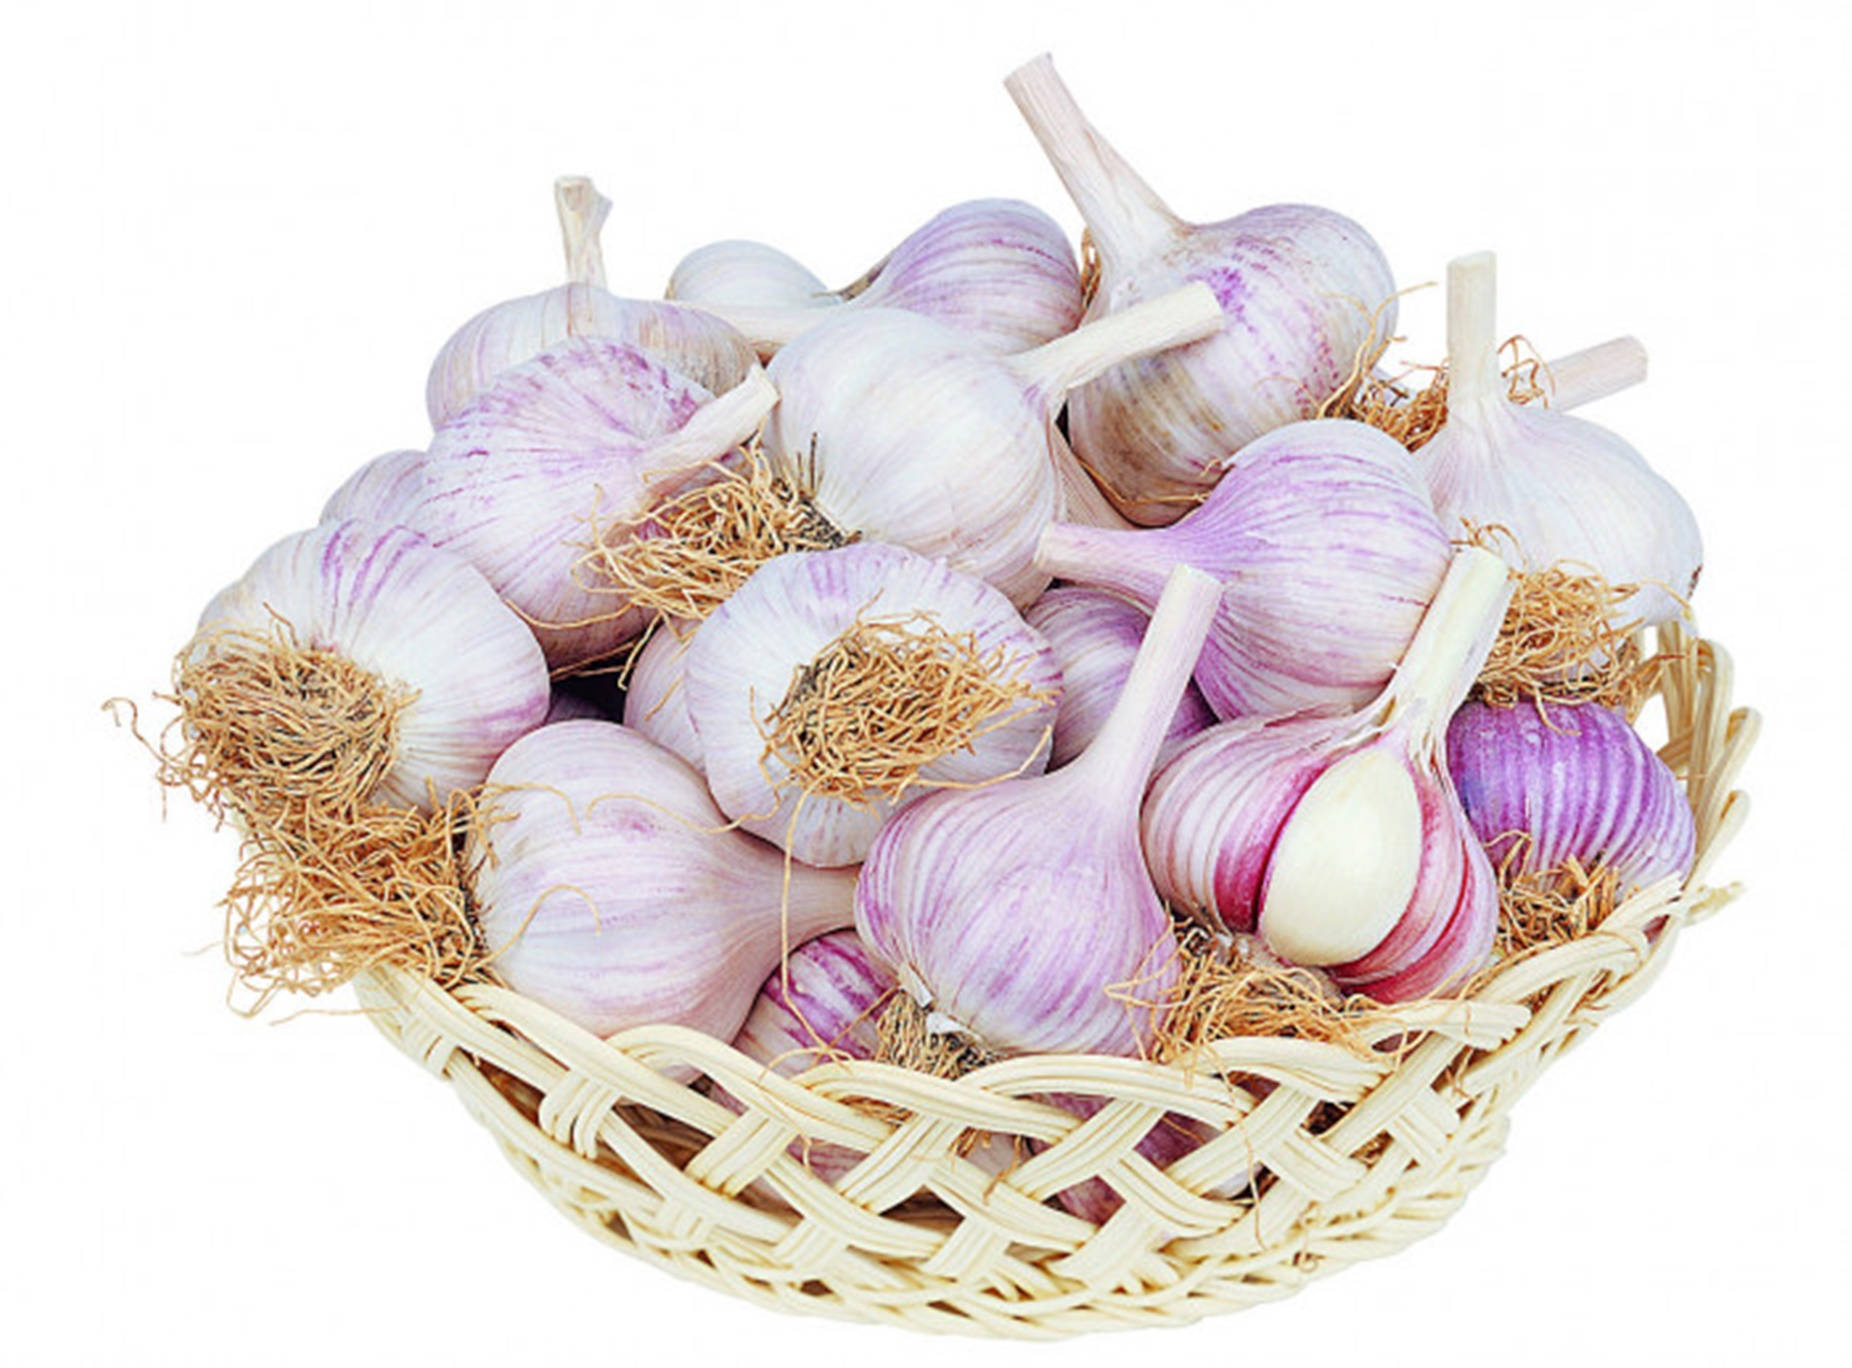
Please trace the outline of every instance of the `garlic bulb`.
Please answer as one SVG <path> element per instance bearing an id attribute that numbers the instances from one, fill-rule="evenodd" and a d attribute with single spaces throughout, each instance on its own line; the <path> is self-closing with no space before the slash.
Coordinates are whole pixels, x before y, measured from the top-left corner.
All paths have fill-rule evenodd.
<path id="1" fill-rule="evenodd" d="M 1061 677 L 1046 643 L 994 588 L 897 546 L 863 542 L 832 551 L 788 554 L 765 564 L 699 628 L 682 664 L 685 707 L 701 746 L 714 799 L 729 817 L 811 865 L 836 866 L 859 862 L 889 814 L 934 786 L 975 784 L 1043 769 Z M 956 656 L 998 694 L 994 714 L 975 716 L 963 691 L 942 699 L 919 688 L 916 668 Z M 824 759 L 850 758 L 856 768 L 845 777 L 816 767 L 797 772 L 798 757 L 776 743 L 780 715 L 791 721 L 800 702 L 824 709 L 812 718 L 819 733 L 795 739 L 825 748 Z M 856 631 L 869 624 L 889 624 L 908 654 L 895 654 L 891 673 L 873 674 Z M 892 710 L 865 701 L 829 710 L 829 700 L 873 679 L 890 687 Z M 942 743 L 924 763 L 899 765 L 893 782 L 887 782 L 888 745 Z M 912 703 L 922 710 L 919 727 L 903 729 L 897 739 L 881 729 L 893 711 Z M 935 635 L 915 638 L 909 623 L 926 618 Z M 943 733 L 942 707 L 963 729 Z"/>
<path id="2" fill-rule="evenodd" d="M 783 345 L 827 317 L 862 309 L 900 309 L 930 317 L 965 334 L 973 349 L 999 354 L 1021 352 L 1074 330 L 1082 313 L 1081 285 L 1073 250 L 1059 226 L 1038 208 L 1016 200 L 984 199 L 959 204 L 939 213 L 903 241 L 855 285 L 843 291 L 800 294 L 810 273 L 777 250 L 752 243 L 726 243 L 704 248 L 678 266 L 670 282 L 669 297 L 710 310 L 734 326 L 768 359 Z"/>
<path id="3" fill-rule="evenodd" d="M 1139 850 L 1138 811 L 1148 776 L 1215 612 L 1220 587 L 1208 575 L 1180 566 L 1166 587 L 1119 702 L 1091 746 L 1067 767 L 1043 776 L 933 794 L 898 812 L 874 839 L 856 893 L 856 928 L 873 952 L 894 968 L 903 986 L 927 1012 L 929 1029 L 958 1032 L 994 1053 L 1065 1052 L 1135 1053 L 1146 1041 L 1178 973 L 1175 939 Z"/>
<path id="4" fill-rule="evenodd" d="M 370 793 L 352 795 L 385 806 L 421 808 L 480 782 L 504 747 L 542 723 L 549 704 L 548 674 L 533 636 L 471 565 L 402 526 L 382 526 L 351 519 L 327 523 L 283 539 L 261 554 L 244 576 L 214 597 L 201 616 L 194 658 L 224 655 L 232 632 L 347 662 L 362 672 L 361 695 L 345 707 L 333 686 L 316 678 L 313 659 L 298 664 L 293 696 L 266 702 L 262 688 L 246 688 L 247 725 L 267 732 L 267 744 L 291 739 L 303 749 L 303 774 L 322 768 L 310 756 L 376 744 L 388 759 Z M 289 727 L 308 729 L 289 739 L 279 733 Z"/>
<path id="5" fill-rule="evenodd" d="M 716 475 L 714 468 L 754 431 L 778 397 L 761 371 L 717 399 L 632 346 L 600 339 L 574 338 L 499 375 L 491 386 L 437 430 L 424 462 L 424 498 L 411 515 L 419 530 L 470 560 L 531 623 L 556 672 L 607 656 L 644 627 L 643 616 L 581 582 L 573 566 L 593 538 L 593 518 L 604 536 L 620 536 L 657 501 Z"/>
<path id="6" fill-rule="evenodd" d="M 805 491 L 819 515 L 839 530 L 906 546 L 994 584 L 1020 606 L 1034 601 L 1048 581 L 1030 562 L 1037 537 L 1062 505 L 1061 449 L 1053 418 L 1069 389 L 1126 357 L 1144 355 L 1202 335 L 1218 326 L 1221 312 L 1205 287 L 1195 286 L 1008 358 L 977 349 L 965 334 L 916 314 L 886 308 L 847 312 L 806 332 L 780 351 L 769 369 L 781 397 L 764 433 L 764 451 L 776 474 Z"/>
<path id="7" fill-rule="evenodd" d="M 353 473 L 330 497 L 322 509 L 319 521 L 326 523 L 354 518 L 381 525 L 404 524 L 422 494 L 422 468 L 424 452 L 417 450 L 394 450 L 373 458 Z"/>
<path id="8" fill-rule="evenodd" d="M 1153 879 L 1165 897 L 1225 930 L 1259 932 L 1271 950 L 1290 963 L 1326 968 L 1337 985 L 1389 1002 L 1425 995 L 1451 984 L 1484 960 L 1496 929 L 1497 897 L 1494 874 L 1452 788 L 1445 751 L 1446 723 L 1473 682 L 1501 623 L 1511 590 L 1507 567 L 1489 552 L 1465 547 L 1456 557 L 1391 682 L 1376 700 L 1356 713 L 1226 722 L 1193 738 L 1155 778 L 1143 812 L 1143 844 Z"/>
<path id="9" fill-rule="evenodd" d="M 1094 320 L 1193 280 L 1213 288 L 1227 318 L 1220 332 L 1187 348 L 1114 367 L 1075 394 L 1069 408 L 1069 432 L 1075 449 L 1133 522 L 1155 526 L 1175 521 L 1215 482 L 1227 454 L 1277 427 L 1309 416 L 1343 384 L 1353 359 L 1372 334 L 1372 314 L 1381 336 L 1394 332 L 1393 276 L 1378 246 L 1360 226 L 1330 210 L 1304 205 L 1269 205 L 1211 225 L 1187 224 L 1176 216 L 1088 123 L 1045 54 L 1011 74 L 1005 84 L 1080 211 L 1099 255 L 1100 277 L 1086 317 Z"/>
<path id="10" fill-rule="evenodd" d="M 1518 569 L 1543 570 L 1561 562 L 1592 571 L 1614 585 L 1639 585 L 1639 590 L 1615 610 L 1615 623 L 1657 624 L 1681 617 L 1702 565 L 1701 538 L 1688 504 L 1625 441 L 1608 430 L 1550 407 L 1512 403 L 1499 380 L 1495 349 L 1495 258 L 1488 252 L 1451 262 L 1448 274 L 1448 405 L 1446 422 L 1415 456 L 1444 526 L 1454 533 L 1464 524 L 1501 528 L 1510 534 Z"/>
<path id="11" fill-rule="evenodd" d="M 733 1047 L 787 1077 L 836 1058 L 873 1059 L 879 1047 L 879 1009 L 897 988 L 893 977 L 868 951 L 854 931 L 845 928 L 799 945 L 766 979 Z"/>
<path id="12" fill-rule="evenodd" d="M 555 687 L 551 692 L 549 706 L 542 725 L 550 725 L 564 721 L 585 720 L 612 721 L 611 717 L 593 701 L 581 694 Z"/>
<path id="13" fill-rule="evenodd" d="M 705 772 L 704 750 L 688 716 L 683 680 L 691 638 L 683 634 L 693 630 L 691 625 L 670 623 L 655 631 L 632 659 L 624 701 L 623 723 L 675 754 L 698 771 Z"/>
<path id="14" fill-rule="evenodd" d="M 434 429 L 452 420 L 502 373 L 574 338 L 603 338 L 633 346 L 706 389 L 717 392 L 738 386 L 757 361 L 747 341 L 709 313 L 667 302 L 623 299 L 606 292 L 598 235 L 610 206 L 584 178 L 561 178 L 554 189 L 570 274 L 569 283 L 492 306 L 463 324 L 443 346 L 433 364 L 427 384 L 427 408 Z"/>
<path id="15" fill-rule="evenodd" d="M 1447 732 L 1447 762 L 1464 811 L 1494 862 L 1526 876 L 1557 870 L 1573 859 L 1586 871 L 1612 870 L 1624 891 L 1689 871 L 1695 854 L 1694 817 L 1674 774 L 1619 713 L 1596 703 L 1550 705 L 1546 716 L 1533 707 L 1497 708 L 1475 700 L 1454 715 Z"/>
<path id="16" fill-rule="evenodd" d="M 1024 613 L 1024 620 L 1046 637 L 1062 674 L 1063 687 L 1052 739 L 1050 769 L 1058 768 L 1080 755 L 1098 734 L 1125 684 L 1150 620 L 1146 611 L 1109 593 L 1080 588 L 1058 588 L 1048 591 Z M 1186 740 L 1214 723 L 1215 717 L 1193 684 L 1186 687 L 1157 756 L 1160 765 Z"/>
<path id="17" fill-rule="evenodd" d="M 1197 671 L 1197 682 L 1209 706 L 1223 718 L 1275 715 L 1321 706 L 1355 706 L 1374 696 L 1389 679 L 1446 570 L 1451 548 L 1401 445 L 1377 430 L 1350 420 L 1325 419 L 1292 424 L 1258 439 L 1229 458 L 1227 473 L 1202 505 L 1170 527 L 1118 532 L 1057 523 L 1044 534 L 1034 563 L 1055 577 L 1095 585 L 1150 607 L 1172 566 L 1188 563 L 1218 576 L 1225 584 L 1222 607 Z"/>
<path id="18" fill-rule="evenodd" d="M 761 983 L 780 961 L 784 948 L 849 924 L 854 875 L 789 866 L 774 849 L 728 826 L 696 774 L 674 756 L 614 722 L 572 721 L 541 728 L 511 745 L 489 774 L 491 819 L 477 825 L 465 853 L 474 872 L 473 903 L 497 973 L 509 986 L 600 1036 L 650 1022 L 683 1024 L 731 1041 L 746 1017 Z"/>

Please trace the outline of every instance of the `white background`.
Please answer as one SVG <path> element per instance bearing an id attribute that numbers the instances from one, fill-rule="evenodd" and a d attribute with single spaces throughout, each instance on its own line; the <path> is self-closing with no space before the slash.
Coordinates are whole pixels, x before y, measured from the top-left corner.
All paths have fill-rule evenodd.
<path id="1" fill-rule="evenodd" d="M 0 1098 L 0 1324 L 12 1363 L 830 1362 L 1115 1363 L 1142 1356 L 1256 1363 L 1820 1361 L 1843 1349 L 1847 1140 L 1846 704 L 1847 22 L 1839 5 L 1001 5 L 97 5 L 10 12 L 0 62 L 0 337 L 8 728 Z M 1770 723 L 1746 778 L 1759 808 L 1722 872 L 1751 884 L 1744 901 L 1687 937 L 1658 987 L 1544 1080 L 1519 1108 L 1508 1155 L 1444 1232 L 1390 1260 L 1349 1270 L 1281 1303 L 1180 1330 L 1028 1351 L 773 1316 L 663 1275 L 584 1239 L 514 1176 L 450 1096 L 350 1016 L 253 1025 L 224 1010 L 215 910 L 233 848 L 188 809 L 162 820 L 146 758 L 97 711 L 106 695 L 150 690 L 206 597 L 276 537 L 307 524 L 346 471 L 377 450 L 424 443 L 423 372 L 445 334 L 476 308 L 559 278 L 549 184 L 557 172 L 592 173 L 616 203 L 605 246 L 616 289 L 654 294 L 681 252 L 721 235 L 778 242 L 834 282 L 851 278 L 937 208 L 974 195 L 1020 194 L 1079 224 L 998 83 L 1009 68 L 1048 47 L 1097 123 L 1183 214 L 1211 220 L 1278 198 L 1329 203 L 1366 223 L 1407 283 L 1436 278 L 1448 256 L 1489 245 L 1501 252 L 1501 323 L 1558 352 L 1631 330 L 1651 347 L 1654 380 L 1593 414 L 1628 434 L 1696 506 L 1709 545 L 1700 621 L 1736 654 L 1739 691 Z M 1431 291 L 1406 306 L 1415 353 L 1439 351 L 1439 299 Z"/>

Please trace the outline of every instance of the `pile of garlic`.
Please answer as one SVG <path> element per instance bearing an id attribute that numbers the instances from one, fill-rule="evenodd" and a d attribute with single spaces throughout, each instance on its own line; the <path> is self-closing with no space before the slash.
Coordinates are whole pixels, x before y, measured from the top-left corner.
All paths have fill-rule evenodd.
<path id="1" fill-rule="evenodd" d="M 979 199 L 941 212 L 843 291 L 757 242 L 716 242 L 677 266 L 665 301 L 609 293 L 598 236 L 608 207 L 585 180 L 559 182 L 569 280 L 477 313 L 446 342 L 429 374 L 430 444 L 376 458 L 333 494 L 317 527 L 282 541 L 209 605 L 180 665 L 190 738 L 218 737 L 208 778 L 225 804 L 301 825 L 339 805 L 351 825 L 381 806 L 454 814 L 458 876 L 491 975 L 601 1036 L 665 1021 L 705 1030 L 784 1072 L 882 1048 L 874 1017 L 907 1002 L 925 1032 L 985 1058 L 1025 1052 L 1149 1053 L 1173 1006 L 1185 944 L 1311 972 L 1327 989 L 1390 1003 L 1455 990 L 1494 955 L 1502 878 L 1608 875 L 1618 892 L 1689 869 L 1692 821 L 1677 781 L 1621 714 L 1594 701 L 1502 709 L 1470 698 L 1505 618 L 1516 572 L 1572 569 L 1609 583 L 1614 637 L 1685 613 L 1701 556 L 1690 510 L 1620 437 L 1563 411 L 1641 378 L 1638 348 L 1625 340 L 1565 359 L 1520 403 L 1500 370 L 1489 255 L 1450 267 L 1445 403 L 1415 449 L 1335 403 L 1394 318 L 1395 277 L 1367 232 L 1328 209 L 1276 204 L 1207 226 L 1180 221 L 1089 124 L 1044 56 L 1006 83 L 1084 218 L 1098 266 L 1084 277 L 1064 231 L 1027 203 Z M 277 757 L 233 774 L 221 756 L 254 735 Z M 193 671 L 216 669 L 212 709 Z"/>

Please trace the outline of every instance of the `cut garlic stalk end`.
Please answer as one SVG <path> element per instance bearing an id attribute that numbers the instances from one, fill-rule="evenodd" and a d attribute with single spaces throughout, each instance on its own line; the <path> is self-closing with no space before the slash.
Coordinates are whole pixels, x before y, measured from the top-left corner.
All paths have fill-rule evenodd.
<path id="1" fill-rule="evenodd" d="M 612 206 L 610 200 L 599 193 L 591 180 L 585 177 L 568 176 L 558 178 L 555 183 L 555 202 L 561 228 L 569 280 L 604 288 L 606 281 L 600 238 L 603 226 Z"/>

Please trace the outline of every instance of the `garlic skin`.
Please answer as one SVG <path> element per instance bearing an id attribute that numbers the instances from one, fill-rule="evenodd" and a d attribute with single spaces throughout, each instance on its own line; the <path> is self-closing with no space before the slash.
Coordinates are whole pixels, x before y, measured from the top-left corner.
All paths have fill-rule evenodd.
<path id="1" fill-rule="evenodd" d="M 1098 734 L 1124 686 L 1149 623 L 1149 615 L 1136 605 L 1108 593 L 1076 587 L 1050 589 L 1024 613 L 1024 620 L 1047 639 L 1062 674 L 1063 690 L 1055 721 L 1049 767 L 1056 770 L 1078 756 Z M 1193 684 L 1186 686 L 1157 757 L 1161 766 L 1185 741 L 1217 720 Z"/>
<path id="2" fill-rule="evenodd" d="M 1614 610 L 1615 624 L 1655 625 L 1681 618 L 1702 566 L 1702 542 L 1694 516 L 1683 498 L 1618 434 L 1550 406 L 1513 404 L 1499 380 L 1495 347 L 1495 258 L 1488 252 L 1451 262 L 1448 277 L 1448 407 L 1446 423 L 1414 455 L 1443 524 L 1452 534 L 1465 525 L 1502 528 L 1511 535 L 1498 541 L 1517 569 L 1537 571 L 1562 563 L 1598 574 L 1613 585 L 1638 584 L 1640 589 Z"/>
<path id="3" fill-rule="evenodd" d="M 1086 315 L 1090 322 L 1193 280 L 1213 288 L 1228 320 L 1216 335 L 1183 349 L 1117 366 L 1074 394 L 1069 411 L 1070 439 L 1131 521 L 1154 527 L 1174 522 L 1216 481 L 1228 453 L 1285 424 L 1309 417 L 1344 381 L 1355 357 L 1371 335 L 1373 313 L 1381 336 L 1393 334 L 1396 315 L 1393 275 L 1379 247 L 1358 224 L 1329 210 L 1307 205 L 1270 205 L 1209 225 L 1181 221 L 1091 126 L 1044 54 L 1016 71 L 1004 82 L 1085 220 L 1099 255 L 1100 281 Z"/>
<path id="4" fill-rule="evenodd" d="M 436 433 L 424 462 L 424 496 L 411 515 L 417 529 L 470 560 L 532 625 L 555 671 L 568 670 L 609 655 L 644 627 L 644 617 L 582 583 L 573 566 L 592 536 L 593 514 L 611 537 L 661 499 L 716 476 L 713 463 L 727 460 L 760 423 L 777 397 L 762 372 L 755 371 L 740 386 L 717 398 L 633 347 L 601 339 L 578 338 L 507 371 Z"/>
<path id="5" fill-rule="evenodd" d="M 1054 418 L 1068 390 L 1117 361 L 1172 346 L 1218 327 L 1221 315 L 1208 291 L 1199 286 L 1072 333 L 1018 356 L 998 357 L 976 348 L 966 334 L 916 314 L 878 307 L 843 313 L 807 331 L 778 353 L 769 372 L 782 397 L 765 430 L 762 449 L 774 472 L 805 492 L 823 517 L 842 531 L 909 547 L 993 584 L 1020 606 L 1033 602 L 1048 582 L 1031 562 L 1037 537 L 1070 499 Z"/>
<path id="6" fill-rule="evenodd" d="M 1220 718 L 1275 716 L 1317 707 L 1356 707 L 1382 691 L 1446 573 L 1451 547 L 1402 446 L 1378 430 L 1350 420 L 1326 419 L 1291 424 L 1251 443 L 1227 461 L 1227 473 L 1198 508 L 1170 527 L 1120 532 L 1056 523 L 1042 536 L 1034 563 L 1055 577 L 1098 587 L 1148 607 L 1155 603 L 1167 572 L 1177 564 L 1192 564 L 1224 581 L 1223 602 L 1195 678 L 1204 698 Z"/>
<path id="7" fill-rule="evenodd" d="M 929 1028 L 960 1033 L 993 1052 L 1137 1053 L 1148 1038 L 1157 1012 L 1180 972 L 1170 921 L 1140 857 L 1137 814 L 1150 770 L 1214 613 L 1218 590 L 1214 579 L 1185 567 L 1174 572 L 1118 704 L 1089 749 L 1062 770 L 972 789 L 939 791 L 900 810 L 873 841 L 856 890 L 856 928 L 871 950 L 894 969 L 903 986 L 927 1012 Z"/>
<path id="8" fill-rule="evenodd" d="M 541 728 L 511 745 L 488 775 L 494 816 L 473 832 L 465 854 L 474 873 L 473 903 L 497 972 L 509 986 L 600 1036 L 650 1023 L 675 1023 L 733 1040 L 786 943 L 808 940 L 849 923 L 854 876 L 790 866 L 771 847 L 728 827 L 696 773 L 660 747 L 615 723 L 580 720 Z"/>
<path id="9" fill-rule="evenodd" d="M 898 547 L 869 542 L 830 551 L 786 554 L 765 564 L 702 624 L 683 660 L 683 693 L 687 714 L 701 746 L 714 799 L 727 816 L 808 864 L 832 867 L 858 863 L 889 816 L 938 784 L 979 784 L 1010 773 L 1040 773 L 1045 767 L 1055 704 L 1026 699 L 966 748 L 944 756 L 920 769 L 920 785 L 897 800 L 869 792 L 860 803 L 804 793 L 779 755 L 767 755 L 763 724 L 791 688 L 795 674 L 859 619 L 928 614 L 949 633 L 973 633 L 980 653 L 1004 652 L 998 677 L 1022 679 L 1032 690 L 1060 691 L 1060 674 L 1045 639 L 1025 625 L 1006 599 L 981 581 Z"/>
<path id="10" fill-rule="evenodd" d="M 1142 844 L 1155 885 L 1166 898 L 1224 932 L 1259 932 L 1269 950 L 1290 963 L 1325 969 L 1337 985 L 1389 1003 L 1440 991 L 1485 960 L 1496 929 L 1498 905 L 1495 875 L 1452 787 L 1445 744 L 1445 726 L 1484 663 L 1512 591 L 1507 568 L 1490 552 L 1466 547 L 1457 554 L 1409 649 L 1383 693 L 1362 710 L 1225 722 L 1190 740 L 1154 779 L 1142 813 Z"/>
<path id="11" fill-rule="evenodd" d="M 318 520 L 325 523 L 354 518 L 380 525 L 406 524 L 411 510 L 421 497 L 423 486 L 422 468 L 424 451 L 404 449 L 383 453 L 361 466 L 328 498 Z"/>
<path id="12" fill-rule="evenodd" d="M 562 178 L 556 185 L 556 199 L 571 279 L 564 285 L 495 305 L 470 318 L 444 343 L 432 365 L 426 388 L 427 409 L 434 429 L 449 422 L 506 371 L 575 338 L 602 338 L 634 347 L 715 394 L 738 386 L 758 362 L 746 340 L 711 314 L 668 302 L 623 299 L 606 292 L 597 236 L 610 206 L 583 178 Z"/>
<path id="13" fill-rule="evenodd" d="M 622 718 L 624 724 L 674 753 L 697 771 L 706 773 L 705 751 L 689 718 L 683 681 L 687 658 L 694 624 L 669 623 L 655 631 L 631 662 Z"/>
<path id="14" fill-rule="evenodd" d="M 805 290 L 816 278 L 787 255 L 757 243 L 722 243 L 701 249 L 678 266 L 670 282 L 670 297 L 709 309 L 744 334 L 767 360 L 795 337 L 829 317 L 866 309 L 898 309 L 928 317 L 960 332 L 975 350 L 1001 355 L 1024 351 L 1072 331 L 1081 320 L 1083 294 L 1073 248 L 1059 226 L 1041 210 L 1015 199 L 982 199 L 951 206 L 914 231 L 858 282 L 844 291 Z"/>
<path id="15" fill-rule="evenodd" d="M 892 975 L 872 957 L 854 931 L 841 929 L 802 944 L 768 976 L 732 1047 L 788 1078 L 838 1057 L 874 1059 L 879 1046 L 879 1009 L 898 987 Z"/>
<path id="16" fill-rule="evenodd" d="M 1474 700 L 1454 715 L 1446 735 L 1449 769 L 1465 813 L 1494 863 L 1522 876 L 1559 869 L 1572 859 L 1586 871 L 1612 870 L 1624 891 L 1690 872 L 1695 852 L 1695 822 L 1677 778 L 1620 713 L 1596 703 L 1550 705 L 1546 718 L 1533 707 L 1496 708 Z"/>
<path id="17" fill-rule="evenodd" d="M 541 724 L 550 702 L 546 667 L 532 635 L 473 567 L 403 526 L 382 526 L 348 518 L 287 537 L 262 553 L 242 577 L 216 595 L 199 618 L 201 633 L 230 630 L 269 634 L 282 618 L 302 646 L 339 654 L 373 675 L 416 694 L 398 718 L 395 760 L 370 798 L 388 807 L 429 809 L 432 789 L 439 800 L 480 782 L 506 746 Z M 211 651 L 210 639 L 196 649 Z"/>

